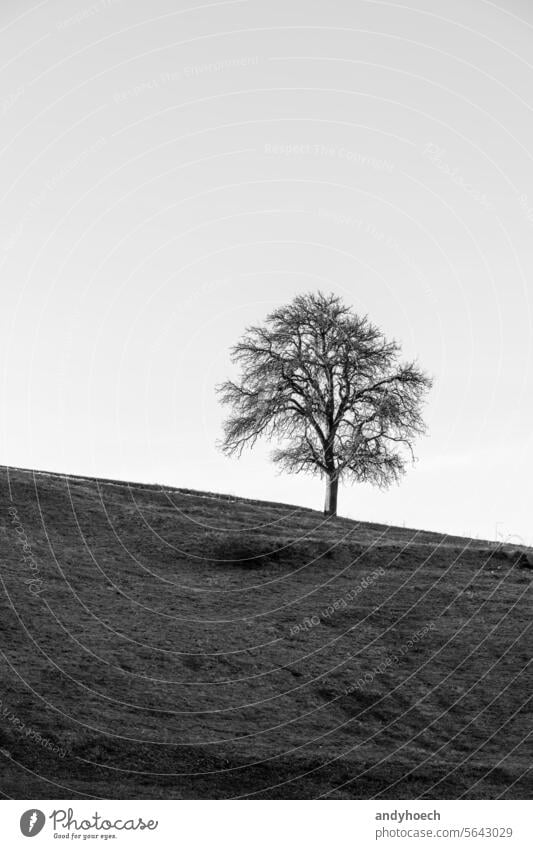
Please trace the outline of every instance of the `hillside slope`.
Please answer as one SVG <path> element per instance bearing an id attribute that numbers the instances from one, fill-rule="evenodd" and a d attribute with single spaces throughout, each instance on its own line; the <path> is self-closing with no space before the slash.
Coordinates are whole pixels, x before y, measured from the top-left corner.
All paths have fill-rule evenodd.
<path id="1" fill-rule="evenodd" d="M 13 798 L 372 798 L 524 798 L 530 792 L 531 640 L 531 570 L 526 553 L 502 551 L 488 543 L 325 517 L 311 510 L 145 486 L 0 469 L 1 576 L 0 651 L 0 793 Z"/>

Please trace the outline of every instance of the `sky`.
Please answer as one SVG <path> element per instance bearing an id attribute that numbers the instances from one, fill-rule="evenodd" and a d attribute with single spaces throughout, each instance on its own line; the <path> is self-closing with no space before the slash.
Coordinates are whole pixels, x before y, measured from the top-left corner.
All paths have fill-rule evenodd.
<path id="1" fill-rule="evenodd" d="M 298 294 L 318 289 L 335 292 L 401 344 L 406 359 L 416 358 L 435 380 L 426 410 L 428 435 L 417 443 L 417 462 L 400 484 L 384 492 L 362 484 L 341 487 L 338 512 L 357 519 L 533 544 L 530 509 L 533 498 L 532 401 L 533 131 L 533 7 L 523 0 L 434 3 L 231 0 L 227 3 L 157 0 L 3 0 L 0 9 L 0 464 L 150 482 L 322 508 L 323 482 L 281 473 L 269 462 L 273 444 L 261 444 L 238 460 L 225 458 L 217 448 L 224 416 L 214 386 L 234 373 L 228 352 L 246 328 Z"/>

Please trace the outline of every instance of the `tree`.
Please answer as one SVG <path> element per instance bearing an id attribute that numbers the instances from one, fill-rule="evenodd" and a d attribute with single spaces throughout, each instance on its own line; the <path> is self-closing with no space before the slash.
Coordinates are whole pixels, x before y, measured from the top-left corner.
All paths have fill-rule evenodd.
<path id="1" fill-rule="evenodd" d="M 292 302 L 273 311 L 261 326 L 251 326 L 231 351 L 232 362 L 240 368 L 240 379 L 227 381 L 216 388 L 222 402 L 233 409 L 224 424 L 224 437 L 220 445 L 225 454 L 239 456 L 245 447 L 252 447 L 259 437 L 275 438 L 279 445 L 272 459 L 290 473 L 309 472 L 326 478 L 325 514 L 336 515 L 339 479 L 349 479 L 385 487 L 398 480 L 405 471 L 409 456 L 414 462 L 413 445 L 415 437 L 426 431 L 420 410 L 432 380 L 413 362 L 399 363 L 400 347 L 395 341 L 388 341 L 366 316 L 357 316 L 337 295 L 318 292 L 298 296 Z"/>

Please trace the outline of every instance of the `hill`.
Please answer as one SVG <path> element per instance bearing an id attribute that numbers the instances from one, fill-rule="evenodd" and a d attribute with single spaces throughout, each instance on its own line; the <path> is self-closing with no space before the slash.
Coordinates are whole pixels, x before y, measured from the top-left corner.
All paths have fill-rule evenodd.
<path id="1" fill-rule="evenodd" d="M 1 566 L 0 661 L 0 752 L 4 798 L 525 798 L 530 790 L 528 736 L 533 683 L 530 669 L 531 553 L 509 552 L 493 544 L 439 534 L 324 517 L 313 510 L 189 491 L 1 468 L 0 475 Z"/>

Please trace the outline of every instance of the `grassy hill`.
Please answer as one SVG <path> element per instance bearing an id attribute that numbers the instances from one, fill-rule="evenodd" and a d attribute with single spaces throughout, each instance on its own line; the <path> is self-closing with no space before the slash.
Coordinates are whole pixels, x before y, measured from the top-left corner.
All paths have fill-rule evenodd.
<path id="1" fill-rule="evenodd" d="M 524 798 L 530 788 L 531 644 L 527 631 L 531 621 L 531 555 L 472 540 L 346 520 L 325 520 L 320 513 L 288 505 L 255 502 L 189 491 L 4 469 L 0 469 L 1 574 L 0 649 L 0 790 L 5 798 L 372 798 Z"/>

